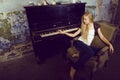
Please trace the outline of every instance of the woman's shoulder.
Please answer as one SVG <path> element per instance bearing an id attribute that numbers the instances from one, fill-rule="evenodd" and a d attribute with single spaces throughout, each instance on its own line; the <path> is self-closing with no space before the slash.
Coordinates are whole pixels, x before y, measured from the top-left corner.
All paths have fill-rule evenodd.
<path id="1" fill-rule="evenodd" d="M 98 28 L 100 28 L 100 24 L 99 24 L 96 22 L 94 22 L 95 34 L 96 36 L 98 33 Z"/>

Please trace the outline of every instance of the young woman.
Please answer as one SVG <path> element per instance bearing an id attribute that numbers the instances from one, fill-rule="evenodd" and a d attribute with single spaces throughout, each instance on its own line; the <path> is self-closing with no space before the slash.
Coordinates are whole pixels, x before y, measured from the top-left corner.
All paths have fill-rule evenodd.
<path id="1" fill-rule="evenodd" d="M 74 75 L 76 71 L 76 69 L 77 69 L 83 65 L 84 65 L 85 62 L 91 57 L 95 54 L 95 52 L 93 48 L 92 49 L 91 44 L 96 34 L 99 36 L 102 41 L 106 43 L 109 47 L 110 52 L 113 53 L 114 49 L 112 45 L 103 35 L 100 28 L 100 24 L 99 26 L 96 22 L 95 24 L 93 20 L 93 15 L 91 13 L 87 12 L 82 16 L 81 24 L 81 28 L 80 28 L 74 33 L 67 33 L 61 30 L 59 30 L 60 35 L 61 34 L 64 34 L 70 37 L 74 37 L 80 34 L 82 35 L 77 39 L 79 40 L 74 41 L 73 45 L 74 45 L 77 50 L 79 50 L 80 54 L 79 60 L 71 66 L 70 72 L 70 76 L 72 80 L 73 80 Z M 75 54 L 73 57 L 76 56 Z"/>

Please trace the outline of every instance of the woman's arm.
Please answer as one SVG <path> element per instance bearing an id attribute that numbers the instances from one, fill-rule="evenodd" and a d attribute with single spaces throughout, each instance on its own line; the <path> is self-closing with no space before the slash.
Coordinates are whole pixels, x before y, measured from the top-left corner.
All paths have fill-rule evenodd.
<path id="1" fill-rule="evenodd" d="M 106 43 L 109 47 L 111 53 L 115 52 L 114 51 L 114 49 L 111 43 L 106 39 L 102 33 L 100 28 L 98 28 L 98 34 L 101 40 Z"/>
<path id="2" fill-rule="evenodd" d="M 78 33 L 79 35 L 81 31 L 80 27 L 75 33 L 68 33 L 61 30 L 59 30 L 60 35 L 61 34 L 64 34 L 70 37 L 74 37 L 78 35 Z"/>

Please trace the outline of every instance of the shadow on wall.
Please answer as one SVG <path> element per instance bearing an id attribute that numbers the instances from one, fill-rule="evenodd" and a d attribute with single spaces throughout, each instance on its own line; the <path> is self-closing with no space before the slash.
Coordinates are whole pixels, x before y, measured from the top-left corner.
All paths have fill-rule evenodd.
<path id="1" fill-rule="evenodd" d="M 31 53 L 33 49 L 32 50 L 32 45 L 30 37 L 29 28 L 27 23 L 27 19 L 24 11 L 13 11 L 15 12 L 1 13 L 0 14 L 0 62 L 7 61 L 11 59 L 16 58 L 20 56 L 23 56 L 23 54 Z"/>

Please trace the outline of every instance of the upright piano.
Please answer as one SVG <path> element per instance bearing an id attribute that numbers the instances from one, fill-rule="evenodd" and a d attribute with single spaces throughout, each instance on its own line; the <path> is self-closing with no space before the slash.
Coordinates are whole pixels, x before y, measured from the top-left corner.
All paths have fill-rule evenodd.
<path id="1" fill-rule="evenodd" d="M 73 3 L 69 4 L 61 4 L 51 5 L 33 6 L 26 6 L 25 8 L 28 22 L 31 35 L 31 39 L 32 41 L 33 47 L 35 54 L 35 56 L 41 58 L 39 59 L 44 59 L 48 56 L 50 56 L 54 54 L 56 54 L 60 51 L 64 51 L 70 46 L 70 42 L 71 38 L 65 35 L 60 34 L 59 35 L 58 30 L 62 30 L 66 32 L 75 32 L 80 26 L 81 22 L 81 18 L 85 11 L 85 4 L 87 3 Z"/>

